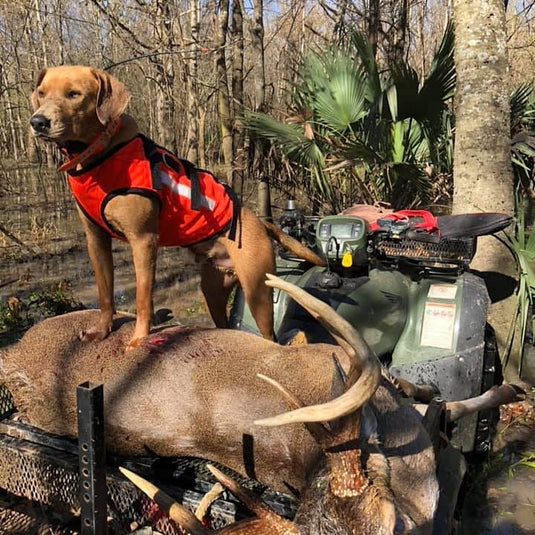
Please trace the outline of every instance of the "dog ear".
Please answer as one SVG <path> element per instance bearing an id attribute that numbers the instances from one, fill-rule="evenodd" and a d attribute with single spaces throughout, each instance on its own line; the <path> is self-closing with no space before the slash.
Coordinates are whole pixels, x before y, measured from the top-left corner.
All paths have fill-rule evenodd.
<path id="1" fill-rule="evenodd" d="M 109 121 L 119 116 L 123 113 L 129 102 L 131 95 L 124 85 L 114 77 L 105 72 L 98 69 L 92 69 L 92 72 L 98 82 L 97 104 L 96 111 L 97 117 L 104 126 Z"/>
<path id="2" fill-rule="evenodd" d="M 33 111 L 35 111 L 38 109 L 39 105 L 37 93 L 37 89 L 41 83 L 47 71 L 46 67 L 40 71 L 40 72 L 36 81 L 34 90 L 31 95 L 30 100 Z"/>

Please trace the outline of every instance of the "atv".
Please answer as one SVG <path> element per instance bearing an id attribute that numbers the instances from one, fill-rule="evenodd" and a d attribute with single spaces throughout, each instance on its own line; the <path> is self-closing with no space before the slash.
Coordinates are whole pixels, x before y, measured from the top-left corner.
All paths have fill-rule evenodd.
<path id="1" fill-rule="evenodd" d="M 432 386 L 443 401 L 461 400 L 479 395 L 502 381 L 500 361 L 493 331 L 487 320 L 489 298 L 484 280 L 468 269 L 475 252 L 478 236 L 496 233 L 511 224 L 513 219 L 503 214 L 472 214 L 435 217 L 425 210 L 409 210 L 370 215 L 369 207 L 357 206 L 345 213 L 323 217 L 305 217 L 290 199 L 278 223 L 284 231 L 305 243 L 325 259 L 326 267 L 313 266 L 281 249 L 277 254 L 277 275 L 304 289 L 325 302 L 356 327 L 393 377 Z M 308 343 L 335 342 L 326 331 L 283 292 L 274 291 L 274 334 L 279 343 L 287 343 L 298 333 L 303 333 Z M 452 445 L 465 454 L 486 454 L 490 448 L 495 411 L 486 411 L 462 419 L 448 432 Z M 242 294 L 237 291 L 231 313 L 231 327 L 259 334 Z"/>

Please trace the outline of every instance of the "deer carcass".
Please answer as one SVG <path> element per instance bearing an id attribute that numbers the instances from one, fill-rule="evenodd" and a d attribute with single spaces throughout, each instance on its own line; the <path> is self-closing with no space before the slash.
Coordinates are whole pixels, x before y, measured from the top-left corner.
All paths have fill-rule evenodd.
<path id="1" fill-rule="evenodd" d="M 18 408 L 31 424 L 52 433 L 76 436 L 76 385 L 86 381 L 104 384 L 107 448 L 115 454 L 133 456 L 153 452 L 161 456 L 190 455 L 213 460 L 280 490 L 296 489 L 304 498 L 295 525 L 305 525 L 304 531 L 286 531 L 290 533 L 391 534 L 402 525 L 401 533 L 427 533 L 431 528 L 438 497 L 435 459 L 431 442 L 415 409 L 401 402 L 395 386 L 381 375 L 381 365 L 355 330 L 328 306 L 288 283 L 270 276 L 269 284 L 285 290 L 327 326 L 339 345 L 281 346 L 244 332 L 200 328 L 172 327 L 150 335 L 142 346 L 126 353 L 122 352 L 133 325 L 123 318 L 120 327 L 101 343 L 81 343 L 77 334 L 93 321 L 97 311 L 82 311 L 46 320 L 29 330 L 20 343 L 2 356 L 3 380 L 12 393 Z M 307 428 L 301 425 L 271 426 L 308 421 Z M 285 533 L 271 528 L 257 533 Z M 295 409 L 288 413 L 286 402 Z M 348 377 L 340 372 L 338 361 Z"/>

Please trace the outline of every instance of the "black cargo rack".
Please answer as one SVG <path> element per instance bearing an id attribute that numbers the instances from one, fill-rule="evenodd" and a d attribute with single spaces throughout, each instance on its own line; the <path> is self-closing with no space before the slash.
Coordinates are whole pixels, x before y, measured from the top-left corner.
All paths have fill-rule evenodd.
<path id="1" fill-rule="evenodd" d="M 0 384 L 0 488 L 15 496 L 27 499 L 60 511 L 75 510 L 80 508 L 78 447 L 75 441 L 49 434 L 17 420 L 17 415 L 10 392 Z M 212 488 L 215 480 L 206 467 L 207 460 L 188 457 L 165 459 L 154 457 L 119 459 L 109 455 L 107 460 L 106 473 L 108 517 L 114 519 L 116 525 L 128 526 L 132 523 L 142 526 L 148 526 L 165 535 L 177 535 L 182 533 L 171 521 L 156 508 L 155 504 L 119 473 L 118 466 L 124 466 L 149 480 L 190 510 L 195 511 L 206 492 Z M 221 469 L 261 496 L 262 500 L 280 514 L 288 518 L 294 518 L 296 501 L 290 496 L 276 492 L 217 465 Z M 217 529 L 251 515 L 230 493 L 226 493 L 212 504 L 208 519 L 212 528 Z"/>
<path id="2" fill-rule="evenodd" d="M 392 268 L 396 268 L 404 263 L 414 266 L 425 268 L 463 271 L 467 269 L 475 253 L 476 241 L 474 237 L 464 238 L 443 238 L 432 241 L 409 239 L 402 236 L 394 237 L 386 233 L 378 233 L 373 235 L 370 241 L 369 249 L 374 252 L 373 259 Z"/>

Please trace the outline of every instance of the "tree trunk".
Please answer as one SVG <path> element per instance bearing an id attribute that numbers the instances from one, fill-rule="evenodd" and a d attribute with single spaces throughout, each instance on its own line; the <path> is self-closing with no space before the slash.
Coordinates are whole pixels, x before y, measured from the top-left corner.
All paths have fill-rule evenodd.
<path id="1" fill-rule="evenodd" d="M 456 127 L 454 162 L 454 190 L 453 213 L 486 212 L 501 212 L 512 214 L 514 210 L 513 179 L 511 164 L 510 142 L 509 78 L 505 26 L 505 14 L 503 0 L 454 0 L 455 41 L 455 61 L 457 72 L 457 83 L 455 99 Z M 499 348 L 503 351 L 516 306 L 516 300 L 511 294 L 514 289 L 516 269 L 512 255 L 498 240 L 492 237 L 478 239 L 478 252 L 471 267 L 483 272 L 492 301 L 489 319 L 497 333 Z"/>
<path id="2" fill-rule="evenodd" d="M 233 0 L 232 21 L 233 54 L 232 77 L 233 113 L 234 118 L 233 139 L 234 158 L 232 180 L 231 185 L 236 192 L 241 196 L 242 195 L 243 179 L 245 162 L 244 151 L 244 134 L 241 119 L 244 107 L 244 45 L 243 16 L 241 0 Z"/>
<path id="3" fill-rule="evenodd" d="M 265 70 L 264 41 L 263 4 L 263 0 L 254 0 L 253 5 L 253 16 L 250 26 L 251 48 L 253 59 L 253 67 L 250 74 L 253 80 L 253 93 L 251 106 L 254 111 L 264 112 L 266 107 L 265 90 L 266 81 Z M 259 216 L 269 220 L 272 220 L 269 182 L 269 177 L 266 173 L 261 171 L 266 168 L 263 164 L 264 154 L 263 150 L 264 146 L 261 141 L 250 140 L 249 154 L 251 159 L 250 163 L 251 175 L 258 180 L 257 212 Z"/>
<path id="4" fill-rule="evenodd" d="M 379 38 L 381 31 L 380 6 L 380 0 L 370 0 L 369 5 L 369 10 L 367 24 L 368 34 L 368 38 L 372 48 L 374 58 L 376 57 Z"/>
<path id="5" fill-rule="evenodd" d="M 198 79 L 198 61 L 197 56 L 199 49 L 199 31 L 200 27 L 199 8 L 199 0 L 190 0 L 190 28 L 191 36 L 190 57 L 188 62 L 189 72 L 186 79 L 187 88 L 187 113 L 188 117 L 187 134 L 187 159 L 197 164 L 204 165 L 204 157 L 201 157 L 200 150 L 199 121 L 199 102 Z"/>
<path id="6" fill-rule="evenodd" d="M 409 18 L 408 15 L 409 5 L 408 0 L 389 0 L 387 3 L 387 10 L 390 16 L 389 27 L 384 36 L 386 43 L 386 54 L 387 65 L 396 65 L 402 63 L 405 59 L 407 47 L 408 22 Z"/>
<path id="7" fill-rule="evenodd" d="M 219 117 L 222 140 L 222 150 L 226 171 L 227 182 L 232 184 L 233 143 L 232 132 L 232 121 L 229 88 L 227 76 L 227 66 L 225 53 L 228 29 L 229 13 L 229 0 L 220 0 L 218 3 L 219 8 L 216 14 L 216 69 Z"/>
<path id="8" fill-rule="evenodd" d="M 173 62 L 171 55 L 163 55 L 154 59 L 156 74 L 156 80 L 158 84 L 157 103 L 157 130 L 158 134 L 157 141 L 164 146 L 173 151 L 177 149 L 176 144 L 174 124 L 174 101 L 172 97 L 174 86 L 174 81 L 175 75 Z M 156 27 L 158 31 L 160 42 L 160 46 L 165 50 L 170 50 L 171 46 L 174 41 L 173 35 L 172 16 L 169 3 L 165 2 L 158 2 L 156 6 Z"/>

